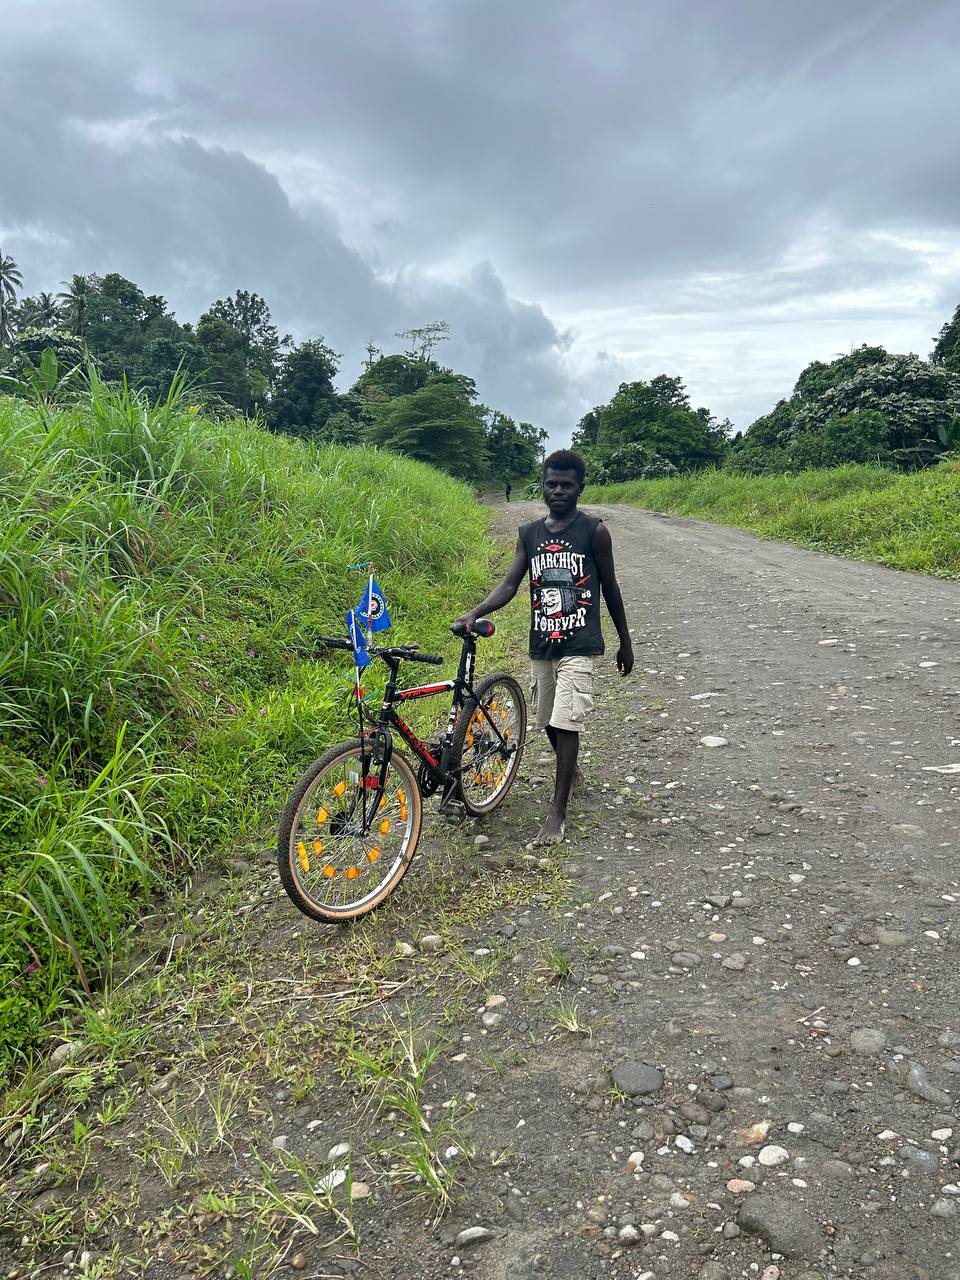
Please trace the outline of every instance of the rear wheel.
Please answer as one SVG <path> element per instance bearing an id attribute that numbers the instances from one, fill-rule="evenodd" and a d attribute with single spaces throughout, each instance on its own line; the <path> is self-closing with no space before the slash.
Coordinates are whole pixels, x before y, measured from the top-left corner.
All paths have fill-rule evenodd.
<path id="1" fill-rule="evenodd" d="M 526 734 L 526 703 L 521 687 L 515 678 L 505 673 L 497 673 L 484 679 L 476 688 L 477 699 L 468 700 L 460 714 L 452 745 L 452 755 L 460 774 L 461 797 L 468 813 L 474 816 L 489 814 L 502 802 L 519 770 Z"/>
<path id="2" fill-rule="evenodd" d="M 408 869 L 419 839 L 422 819 L 422 802 L 416 779 L 407 761 L 394 750 L 388 769 L 385 790 L 378 801 L 375 790 L 379 780 L 379 766 L 374 765 L 369 747 L 357 740 L 336 745 L 304 771 L 281 816 L 278 853 L 279 871 L 284 888 L 299 909 L 313 919 L 333 924 L 352 920 L 373 910 L 392 892 Z"/>

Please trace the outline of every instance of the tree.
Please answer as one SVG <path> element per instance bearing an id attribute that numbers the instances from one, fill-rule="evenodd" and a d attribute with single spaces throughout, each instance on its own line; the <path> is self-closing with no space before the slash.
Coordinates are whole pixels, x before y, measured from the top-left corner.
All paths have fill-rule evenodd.
<path id="1" fill-rule="evenodd" d="M 495 410 L 490 414 L 486 427 L 486 440 L 489 479 L 501 482 L 511 479 L 525 478 L 533 473 L 543 456 L 543 443 L 547 437 L 547 432 L 526 422 L 517 423 L 507 415 Z"/>
<path id="2" fill-rule="evenodd" d="M 272 318 L 270 310 L 264 299 L 257 294 L 238 289 L 232 297 L 214 302 L 208 313 L 223 319 L 233 327 L 241 337 L 243 354 L 246 370 L 260 372 L 271 387 L 276 377 L 280 360 L 280 349 L 292 342 L 288 334 L 281 338 Z"/>
<path id="3" fill-rule="evenodd" d="M 54 329 L 58 327 L 61 319 L 57 302 L 53 294 L 49 292 L 42 292 L 30 300 L 31 304 L 28 310 L 24 308 L 26 323 L 32 327 L 43 329 Z"/>
<path id="4" fill-rule="evenodd" d="M 457 375 L 441 374 L 432 376 L 425 386 L 409 395 L 400 396 L 385 402 L 377 410 L 366 436 L 371 443 L 431 464 L 453 475 L 476 482 L 485 475 L 487 462 L 483 410 L 473 403 L 469 389 L 472 380 Z"/>
<path id="5" fill-rule="evenodd" d="M 587 412 L 580 420 L 572 435 L 571 447 L 575 450 L 588 450 L 596 444 L 599 432 L 602 406 L 598 406 Z"/>
<path id="6" fill-rule="evenodd" d="M 91 352 L 96 358 L 104 379 L 117 381 L 125 376 L 135 383 L 141 375 L 141 362 L 147 346 L 157 337 L 165 336 L 176 340 L 182 336 L 182 328 L 168 312 L 165 299 L 159 295 L 147 295 L 133 282 L 118 273 L 109 273 L 101 279 L 94 276 L 88 278 L 91 288 L 86 300 L 84 337 Z"/>
<path id="7" fill-rule="evenodd" d="M 205 385 L 225 402 L 242 413 L 250 412 L 254 404 L 254 388 L 247 372 L 242 335 L 226 319 L 208 312 L 199 320 L 196 337 L 202 352 L 202 362 Z"/>
<path id="8" fill-rule="evenodd" d="M 201 375 L 204 362 L 204 352 L 189 325 L 184 325 L 181 338 L 160 335 L 154 338 L 144 348 L 137 365 L 137 383 L 153 399 L 160 399 L 166 396 L 175 375 L 181 373 L 196 379 Z"/>
<path id="9" fill-rule="evenodd" d="M 64 289 L 57 295 L 63 317 L 67 322 L 72 332 L 82 337 L 84 333 L 87 305 L 97 283 L 96 277 L 79 274 L 74 274 L 69 282 L 63 281 Z"/>
<path id="10" fill-rule="evenodd" d="M 340 356 L 327 345 L 321 337 L 303 343 L 291 350 L 284 359 L 270 406 L 268 421 L 271 429 L 299 436 L 309 436 L 318 434 L 335 409 L 338 397 L 333 384 Z"/>
<path id="11" fill-rule="evenodd" d="M 867 366 L 879 364 L 891 357 L 883 347 L 864 344 L 847 355 L 841 355 L 829 363 L 818 361 L 811 362 L 801 373 L 794 388 L 792 398 L 796 407 L 815 401 L 826 392 Z"/>
<path id="12" fill-rule="evenodd" d="M 951 319 L 941 329 L 930 358 L 932 363 L 953 372 L 960 372 L 960 304 L 955 310 Z"/>
<path id="13" fill-rule="evenodd" d="M 446 321 L 436 321 L 421 327 L 395 333 L 395 337 L 406 339 L 410 344 L 410 350 L 405 353 L 409 360 L 425 364 L 431 362 L 433 349 L 441 342 L 449 339 L 450 324 Z"/>
<path id="14" fill-rule="evenodd" d="M 424 386 L 429 377 L 439 372 L 439 368 L 435 363 L 414 359 L 408 355 L 381 355 L 369 363 L 354 385 L 353 390 L 364 396 L 373 387 L 379 388 L 389 398 L 410 394 Z"/>
<path id="15" fill-rule="evenodd" d="M 615 450 L 629 444 L 644 445 L 644 453 L 633 455 L 636 459 L 657 454 L 681 471 L 718 464 L 722 459 L 727 443 L 724 430 L 704 408 L 693 410 L 681 379 L 660 374 L 649 382 L 622 383 L 609 403 L 599 409 L 595 443 L 589 451 L 591 460 L 606 467 L 609 458 Z"/>
<path id="16" fill-rule="evenodd" d="M 10 313 L 16 301 L 16 293 L 23 283 L 22 276 L 15 261 L 0 249 L 0 346 L 8 346 L 13 336 L 13 331 Z"/>

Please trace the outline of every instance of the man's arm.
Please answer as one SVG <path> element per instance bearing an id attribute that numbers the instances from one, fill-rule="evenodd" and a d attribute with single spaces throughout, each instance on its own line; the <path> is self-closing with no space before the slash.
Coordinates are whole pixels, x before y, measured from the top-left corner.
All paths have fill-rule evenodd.
<path id="1" fill-rule="evenodd" d="M 621 592 L 615 573 L 611 536 L 606 526 L 601 523 L 595 527 L 592 548 L 599 575 L 603 597 L 618 634 L 620 644 L 616 657 L 616 664 L 622 676 L 629 675 L 634 665 L 634 655 Z"/>
<path id="2" fill-rule="evenodd" d="M 456 619 L 454 625 L 458 623 L 463 624 L 468 631 L 472 630 L 478 618 L 501 608 L 514 598 L 522 582 L 527 570 L 526 554 L 518 537 L 515 554 L 507 573 L 502 582 L 492 591 L 488 597 L 472 610 Z"/>

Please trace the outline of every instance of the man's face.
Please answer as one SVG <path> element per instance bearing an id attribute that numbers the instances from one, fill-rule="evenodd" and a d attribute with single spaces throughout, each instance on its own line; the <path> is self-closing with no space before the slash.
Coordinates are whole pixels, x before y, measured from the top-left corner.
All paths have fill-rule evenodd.
<path id="1" fill-rule="evenodd" d="M 543 496 L 553 516 L 558 517 L 569 514 L 576 506 L 577 499 L 584 486 L 579 480 L 576 472 L 571 470 L 548 467 L 544 475 L 543 486 Z"/>

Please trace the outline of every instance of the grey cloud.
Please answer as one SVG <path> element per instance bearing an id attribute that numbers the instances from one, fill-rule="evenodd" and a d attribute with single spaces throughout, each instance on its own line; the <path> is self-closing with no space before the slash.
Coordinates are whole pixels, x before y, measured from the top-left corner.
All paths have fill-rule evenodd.
<path id="1" fill-rule="evenodd" d="M 147 6 L 116 0 L 80 7 L 66 0 L 10 0 L 4 35 L 10 51 L 0 92 L 0 232 L 41 288 L 74 269 L 120 269 L 171 298 L 185 318 L 238 284 L 264 292 L 284 328 L 325 334 L 355 372 L 363 340 L 386 344 L 394 330 L 443 315 L 454 327 L 448 357 L 475 375 L 486 400 L 563 433 L 589 404 L 607 397 L 620 380 L 667 371 L 685 375 L 696 399 L 740 422 L 769 407 L 807 360 L 858 340 L 925 349 L 960 289 L 905 241 L 919 230 L 948 247 L 960 243 L 954 55 L 960 10 L 947 0 L 809 0 L 805 3 L 571 0 L 370 0 L 361 7 L 299 0 L 237 0 L 229 7 L 178 0 Z"/>

